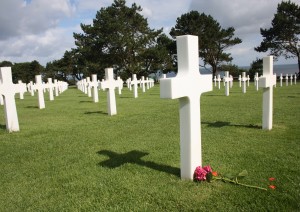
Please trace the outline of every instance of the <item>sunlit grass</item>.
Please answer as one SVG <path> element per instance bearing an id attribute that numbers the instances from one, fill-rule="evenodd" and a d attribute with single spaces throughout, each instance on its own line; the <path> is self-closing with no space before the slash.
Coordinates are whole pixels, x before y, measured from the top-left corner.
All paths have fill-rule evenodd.
<path id="1" fill-rule="evenodd" d="M 295 211 L 300 210 L 300 168 L 300 140 L 299 121 L 300 89 L 299 84 L 274 88 L 274 121 L 273 130 L 267 131 L 261 130 L 262 109 L 262 90 L 256 91 L 253 84 L 248 87 L 246 94 L 242 94 L 241 89 L 236 82 L 229 97 L 224 96 L 224 87 L 202 95 L 201 102 L 203 165 L 209 164 L 219 172 L 237 172 L 246 169 L 250 175 L 244 179 L 244 183 L 267 187 L 269 177 L 275 177 L 277 189 L 266 192 L 219 182 L 198 184 L 190 181 L 181 180 L 179 174 L 179 100 L 160 99 L 158 85 L 144 93 L 139 90 L 139 98 L 135 99 L 128 89 L 124 88 L 121 95 L 116 94 L 117 100 L 117 116 L 107 116 L 106 93 L 101 91 L 99 95 L 100 103 L 93 103 L 91 98 L 74 88 L 69 89 L 51 102 L 46 94 L 46 109 L 38 110 L 37 97 L 26 95 L 24 100 L 16 99 L 21 132 L 10 134 L 6 132 L 4 124 L 3 106 L 0 106 L 0 189 L 0 211 L 105 211 L 110 210 L 127 211 L 131 210 L 142 211 L 185 211 L 189 210 L 208 211 Z"/>

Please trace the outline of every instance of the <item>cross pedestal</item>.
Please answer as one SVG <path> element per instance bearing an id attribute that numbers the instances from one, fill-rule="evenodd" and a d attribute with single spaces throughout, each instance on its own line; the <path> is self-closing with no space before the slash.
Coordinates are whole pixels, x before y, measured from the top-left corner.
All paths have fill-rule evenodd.
<path id="1" fill-rule="evenodd" d="M 192 180 L 194 171 L 197 166 L 202 165 L 201 136 L 200 104 L 200 97 L 202 93 L 212 91 L 212 75 L 201 75 L 199 71 L 199 66 L 198 37 L 196 36 L 187 35 L 183 36 L 177 36 L 177 41 L 178 72 L 177 76 L 173 78 L 161 79 L 160 98 L 179 99 L 180 125 L 180 156 L 181 178 Z"/>
<path id="2" fill-rule="evenodd" d="M 106 68 L 105 71 L 106 80 L 102 83 L 102 89 L 107 89 L 107 107 L 108 115 L 112 115 L 110 116 L 117 114 L 116 103 L 115 92 L 115 88 L 118 87 L 116 80 L 114 80 L 113 68 Z"/>
<path id="3" fill-rule="evenodd" d="M 267 130 L 271 130 L 272 129 L 273 115 L 273 86 L 274 86 L 276 82 L 276 78 L 273 74 L 273 56 L 263 57 L 263 76 L 259 78 L 259 87 L 263 87 L 263 107 L 262 128 Z"/>
<path id="4" fill-rule="evenodd" d="M 16 93 L 18 89 L 17 87 L 18 85 L 13 84 L 12 79 L 11 67 L 1 67 L 0 70 L 0 95 L 4 97 L 3 99 L 4 105 L 6 128 L 9 132 L 18 131 L 19 131 L 19 125 L 16 106 L 15 99 L 15 93 Z"/>

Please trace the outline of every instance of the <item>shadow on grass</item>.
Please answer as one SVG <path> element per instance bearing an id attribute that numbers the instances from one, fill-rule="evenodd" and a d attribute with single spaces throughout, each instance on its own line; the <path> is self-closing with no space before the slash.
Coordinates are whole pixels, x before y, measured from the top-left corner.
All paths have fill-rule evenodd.
<path id="1" fill-rule="evenodd" d="M 0 124 L 0 129 L 5 130 L 6 130 L 6 125 Z"/>
<path id="2" fill-rule="evenodd" d="M 263 127 L 256 125 L 251 125 L 253 124 L 247 125 L 232 124 L 229 122 L 215 121 L 217 122 L 201 122 L 202 124 L 206 124 L 209 126 L 207 127 L 212 127 L 219 128 L 227 126 L 238 127 L 251 128 L 256 129 L 260 129 Z"/>
<path id="3" fill-rule="evenodd" d="M 88 115 L 93 114 L 103 114 L 108 115 L 108 113 L 107 112 L 99 111 L 91 111 L 89 112 L 90 111 L 83 113 Z"/>
<path id="4" fill-rule="evenodd" d="M 101 155 L 105 155 L 109 157 L 109 159 L 101 162 L 97 165 L 103 166 L 101 167 L 116 168 L 127 163 L 135 164 L 153 169 L 161 172 L 165 172 L 165 173 L 174 175 L 178 177 L 180 177 L 180 169 L 166 165 L 160 164 L 150 161 L 145 161 L 141 159 L 143 157 L 149 154 L 149 153 L 139 151 L 135 150 L 122 154 L 121 154 L 107 150 L 102 150 L 98 152 L 97 153 Z"/>
<path id="5" fill-rule="evenodd" d="M 79 103 L 93 103 L 93 101 L 91 100 L 89 101 L 79 101 Z"/>
<path id="6" fill-rule="evenodd" d="M 40 108 L 37 106 L 28 106 L 25 108 Z"/>

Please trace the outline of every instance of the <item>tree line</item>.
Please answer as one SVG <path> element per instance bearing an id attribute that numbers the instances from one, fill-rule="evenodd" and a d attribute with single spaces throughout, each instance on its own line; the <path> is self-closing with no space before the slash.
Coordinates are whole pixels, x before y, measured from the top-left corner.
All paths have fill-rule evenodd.
<path id="1" fill-rule="evenodd" d="M 199 36 L 199 55 L 204 62 L 203 67 L 210 66 L 213 75 L 222 70 L 230 71 L 234 75 L 239 75 L 242 70 L 233 64 L 231 54 L 225 51 L 243 41 L 234 35 L 235 31 L 234 27 L 223 28 L 212 16 L 196 11 L 191 11 L 178 17 L 175 26 L 169 31 L 169 36 L 164 33 L 162 29 L 151 29 L 146 18 L 141 14 L 142 8 L 135 3 L 128 7 L 125 0 L 114 0 L 111 6 L 102 8 L 97 12 L 92 24 L 81 24 L 82 33 L 73 33 L 76 47 L 66 51 L 61 59 L 48 62 L 44 68 L 36 61 L 14 64 L 8 61 L 1 62 L 0 66 L 13 66 L 13 80 L 20 79 L 25 82 L 34 79 L 34 75 L 42 73 L 43 78 L 52 78 L 66 81 L 72 84 L 92 74 L 97 74 L 100 80 L 104 77 L 104 69 L 108 67 L 114 68 L 115 73 L 124 80 L 136 73 L 138 77 L 156 73 L 177 72 L 176 43 L 176 36 L 189 34 Z M 255 50 L 259 52 L 269 52 L 276 57 L 283 56 L 287 59 L 296 57 L 300 68 L 300 47 L 299 43 L 300 25 L 300 6 L 290 1 L 278 3 L 277 11 L 272 21 L 272 26 L 268 29 L 260 29 L 263 40 Z M 261 61 L 258 57 L 251 65 L 251 73 L 257 71 L 262 74 Z"/>

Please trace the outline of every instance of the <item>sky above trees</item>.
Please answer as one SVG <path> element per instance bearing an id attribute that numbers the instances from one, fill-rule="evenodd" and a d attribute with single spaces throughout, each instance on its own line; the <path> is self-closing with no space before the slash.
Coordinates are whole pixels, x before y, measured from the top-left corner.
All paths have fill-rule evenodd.
<path id="1" fill-rule="evenodd" d="M 75 47 L 73 35 L 73 32 L 81 32 L 80 23 L 90 24 L 100 8 L 110 6 L 114 0 L 14 0 L 5 0 L 0 2 L 0 61 L 7 60 L 14 62 L 24 62 L 36 60 L 43 65 L 55 59 L 60 59 L 63 55 L 65 51 Z M 186 1 L 178 0 L 140 0 L 136 3 L 143 8 L 142 15 L 148 18 L 149 27 L 157 29 L 163 27 L 166 34 L 169 34 L 170 29 L 175 26 L 176 19 L 188 11 L 195 10 L 209 14 L 220 23 L 223 28 L 232 27 L 236 28 L 235 35 L 244 41 L 240 44 L 235 46 L 229 51 L 232 55 L 234 64 L 241 66 L 247 66 L 258 57 L 266 56 L 266 53 L 259 53 L 254 51 L 254 47 L 259 45 L 262 40 L 260 33 L 260 28 L 267 28 L 271 26 L 271 21 L 276 11 L 277 5 L 282 0 L 208 0 L 190 0 Z M 296 63 L 295 59 L 286 61 L 282 57 L 276 64 Z M 135 0 L 127 0 L 127 5 L 131 5 Z M 292 0 L 292 2 L 299 3 L 298 0 Z"/>

